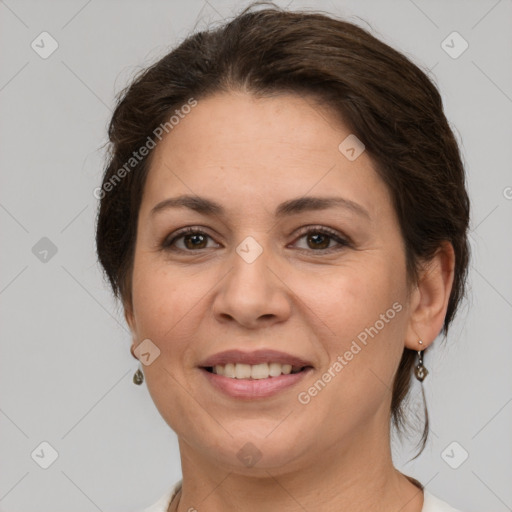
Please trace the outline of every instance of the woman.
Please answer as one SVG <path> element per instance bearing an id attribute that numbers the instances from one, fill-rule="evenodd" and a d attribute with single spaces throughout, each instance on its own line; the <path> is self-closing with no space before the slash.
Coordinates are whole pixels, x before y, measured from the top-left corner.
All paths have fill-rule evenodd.
<path id="1" fill-rule="evenodd" d="M 111 153 L 101 189 L 97 231 L 98 256 L 115 294 L 120 298 L 133 335 L 132 354 L 143 363 L 133 379 L 139 385 L 144 379 L 159 412 L 178 437 L 183 478 L 148 511 L 367 511 L 435 512 L 455 510 L 393 467 L 390 446 L 390 425 L 406 431 L 405 400 L 413 377 L 421 382 L 428 374 L 421 357 L 442 331 L 446 334 L 463 295 L 468 262 L 467 236 L 469 204 L 458 146 L 443 112 L 440 94 L 425 74 L 405 57 L 355 25 L 320 14 L 249 9 L 219 29 L 194 35 L 137 77 L 121 97 L 110 124 Z M 429 432 L 427 416 L 421 446 Z"/>

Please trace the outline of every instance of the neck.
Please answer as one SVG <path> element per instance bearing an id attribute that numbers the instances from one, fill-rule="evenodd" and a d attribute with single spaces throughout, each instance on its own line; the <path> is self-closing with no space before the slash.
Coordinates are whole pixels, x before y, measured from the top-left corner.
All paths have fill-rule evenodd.
<path id="1" fill-rule="evenodd" d="M 322 452 L 316 450 L 287 467 L 263 469 L 251 468 L 251 473 L 241 474 L 236 468 L 221 465 L 218 460 L 213 460 L 196 451 L 182 439 L 179 440 L 183 475 L 183 484 L 177 512 L 206 509 L 213 512 L 229 510 L 243 510 L 247 512 L 273 511 L 288 512 L 302 512 L 306 510 L 321 510 L 325 512 L 381 512 L 386 511 L 421 512 L 423 504 L 423 492 L 404 475 L 393 467 L 389 439 L 389 430 L 385 433 L 372 431 L 371 427 L 366 431 L 359 431 L 343 442 Z"/>

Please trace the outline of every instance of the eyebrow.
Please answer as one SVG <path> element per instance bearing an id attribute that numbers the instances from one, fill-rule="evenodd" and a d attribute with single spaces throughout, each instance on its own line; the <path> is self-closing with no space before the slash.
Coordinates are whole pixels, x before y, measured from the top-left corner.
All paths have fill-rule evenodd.
<path id="1" fill-rule="evenodd" d="M 307 196 L 289 200 L 282 203 L 276 208 L 275 217 L 279 218 L 307 211 L 314 211 L 323 210 L 335 207 L 340 207 L 351 211 L 367 219 L 371 219 L 370 215 L 364 207 L 357 203 L 341 197 L 318 197 Z M 192 195 L 180 195 L 180 196 L 163 200 L 153 207 L 150 213 L 151 216 L 169 209 L 178 208 L 188 208 L 201 214 L 215 216 L 221 216 L 225 214 L 225 210 L 222 205 L 212 200 L 203 197 Z"/>

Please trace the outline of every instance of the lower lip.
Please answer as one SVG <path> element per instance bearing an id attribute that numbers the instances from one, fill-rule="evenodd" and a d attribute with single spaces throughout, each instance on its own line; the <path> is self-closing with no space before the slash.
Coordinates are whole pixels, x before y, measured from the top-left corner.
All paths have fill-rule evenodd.
<path id="1" fill-rule="evenodd" d="M 308 374 L 312 371 L 312 368 L 308 368 L 300 372 L 294 374 L 282 375 L 275 377 L 271 377 L 264 379 L 236 379 L 223 376 L 212 373 L 201 367 L 202 372 L 213 386 L 231 397 L 240 398 L 251 399 L 269 397 L 300 382 Z"/>

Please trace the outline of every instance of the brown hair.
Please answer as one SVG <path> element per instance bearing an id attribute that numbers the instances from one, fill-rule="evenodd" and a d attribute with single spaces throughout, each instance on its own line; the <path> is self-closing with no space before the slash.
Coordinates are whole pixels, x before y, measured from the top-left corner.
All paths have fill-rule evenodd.
<path id="1" fill-rule="evenodd" d="M 241 90 L 260 96 L 289 92 L 320 99 L 364 143 L 377 171 L 389 188 L 405 242 L 408 278 L 414 283 L 422 262 L 430 260 L 445 240 L 453 245 L 456 260 L 454 280 L 443 328 L 444 335 L 464 294 L 469 254 L 467 231 L 469 219 L 469 201 L 465 186 L 464 169 L 456 140 L 445 116 L 439 92 L 425 73 L 403 55 L 354 24 L 319 13 L 285 11 L 274 5 L 262 10 L 253 10 L 254 4 L 220 28 L 193 34 L 172 51 L 138 75 L 120 95 L 109 126 L 110 152 L 100 196 L 96 238 L 99 259 L 116 297 L 121 298 L 125 308 L 131 308 L 131 280 L 138 213 L 151 154 L 141 159 L 118 178 L 135 151 L 146 144 L 158 126 L 168 122 L 170 115 L 193 98 L 200 99 L 218 92 Z M 394 383 L 391 408 L 393 422 L 400 433 L 406 423 L 404 403 L 409 391 L 416 352 L 405 348 Z M 419 455 L 425 446 L 428 434 L 428 412 L 424 404 L 425 420 Z"/>

